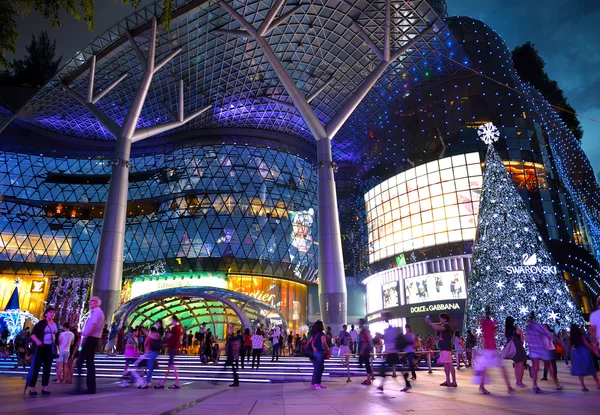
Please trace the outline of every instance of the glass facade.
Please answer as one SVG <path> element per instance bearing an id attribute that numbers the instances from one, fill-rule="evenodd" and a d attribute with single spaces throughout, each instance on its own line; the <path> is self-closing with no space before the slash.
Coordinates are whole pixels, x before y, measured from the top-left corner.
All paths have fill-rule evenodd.
<path id="1" fill-rule="evenodd" d="M 132 156 L 125 247 L 125 265 L 168 260 L 170 268 L 231 270 L 312 280 L 316 278 L 316 213 L 317 208 L 316 173 L 311 163 L 299 156 L 267 147 L 229 144 L 215 145 L 195 145 L 156 152 L 153 156 Z M 4 200 L 0 202 L 0 260 L 15 268 L 26 262 L 56 266 L 72 264 L 94 265 L 101 232 L 103 204 L 107 194 L 111 160 L 104 157 L 65 158 L 0 151 L 0 185 Z M 211 258 L 220 258 L 218 263 L 200 262 Z M 189 259 L 200 259 L 195 264 Z"/>
<path id="2" fill-rule="evenodd" d="M 471 174 L 468 167 L 459 169 L 464 191 L 470 192 L 466 201 L 473 210 L 463 209 L 461 214 L 459 192 L 452 188 L 448 207 L 436 187 L 438 213 L 434 213 L 429 171 L 435 172 L 434 183 L 445 181 L 456 189 L 456 170 L 450 167 L 450 160 L 472 157 L 472 165 L 481 186 L 481 165 L 476 165 L 485 153 L 485 145 L 478 139 L 477 128 L 490 121 L 499 128 L 500 138 L 495 147 L 555 260 L 568 277 L 567 282 L 575 300 L 585 314 L 588 310 L 589 299 L 600 294 L 600 279 L 598 275 L 597 249 L 599 243 L 597 211 L 592 202 L 599 192 L 590 172 L 589 165 L 577 141 L 559 121 L 551 109 L 526 96 L 537 93 L 521 83 L 512 65 L 510 52 L 500 37 L 483 23 L 469 18 L 452 17 L 447 19 L 448 26 L 465 51 L 475 70 L 525 93 L 520 94 L 471 72 L 458 76 L 449 77 L 435 84 L 407 94 L 389 120 L 388 126 L 369 135 L 361 157 L 362 168 L 360 193 L 364 196 L 363 206 L 357 205 L 346 235 L 347 246 L 353 251 L 348 266 L 362 280 L 380 271 L 398 266 L 397 261 L 412 264 L 449 255 L 468 255 L 473 253 L 479 188 L 467 188 Z M 384 287 L 378 287 L 378 295 L 366 293 L 379 308 Z M 437 178 L 439 163 L 448 163 L 448 169 Z M 445 227 L 440 227 L 442 238 L 437 238 L 436 223 L 445 220 Z M 451 226 L 448 217 L 453 217 Z"/>
<path id="3" fill-rule="evenodd" d="M 263 302 L 280 311 L 287 320 L 289 328 L 295 332 L 306 330 L 306 326 L 308 305 L 308 290 L 305 284 L 275 278 L 241 275 L 228 275 L 227 282 L 228 289 L 237 292 L 253 297 Z"/>

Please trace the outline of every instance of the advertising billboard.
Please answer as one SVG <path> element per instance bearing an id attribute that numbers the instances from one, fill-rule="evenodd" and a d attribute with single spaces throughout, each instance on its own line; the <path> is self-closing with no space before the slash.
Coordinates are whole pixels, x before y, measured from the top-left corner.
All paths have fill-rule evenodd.
<path id="1" fill-rule="evenodd" d="M 477 152 L 444 158 L 427 163 L 401 173 L 385 181 L 371 189 L 365 194 L 369 248 L 369 262 L 371 263 L 420 248 L 461 241 L 474 240 L 482 182 L 482 173 L 480 156 Z"/>
<path id="2" fill-rule="evenodd" d="M 449 272 L 444 272 L 428 274 L 415 277 L 407 278 L 404 280 L 406 299 L 406 304 L 413 304 L 438 301 L 458 299 L 466 299 L 466 292 L 464 271 L 451 271 Z"/>

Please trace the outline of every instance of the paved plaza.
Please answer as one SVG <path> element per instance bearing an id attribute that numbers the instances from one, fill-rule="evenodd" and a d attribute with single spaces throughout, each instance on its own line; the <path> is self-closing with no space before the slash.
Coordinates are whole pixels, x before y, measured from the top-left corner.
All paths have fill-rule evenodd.
<path id="1" fill-rule="evenodd" d="M 0 376 L 0 393 L 2 397 L 1 414 L 158 414 L 272 415 L 295 414 L 359 414 L 363 415 L 388 414 L 471 414 L 475 415 L 494 414 L 558 414 L 563 415 L 600 414 L 600 391 L 596 390 L 590 377 L 588 385 L 590 392 L 581 392 L 577 379 L 568 375 L 564 365 L 559 363 L 560 378 L 564 387 L 564 391 L 554 392 L 551 383 L 540 381 L 540 386 L 548 392 L 543 394 L 533 394 L 530 389 L 531 381 L 526 379 L 527 388 L 518 390 L 516 395 L 509 396 L 501 385 L 499 373 L 493 373 L 493 383 L 489 388 L 493 395 L 484 396 L 478 393 L 477 386 L 471 384 L 472 370 L 461 370 L 458 374 L 459 388 L 444 388 L 437 385 L 444 380 L 442 370 L 435 370 L 433 374 L 420 372 L 412 390 L 406 394 L 399 391 L 404 386 L 401 378 L 393 379 L 388 377 L 384 394 L 377 390 L 379 378 L 370 386 L 360 385 L 363 378 L 355 377 L 348 384 L 343 376 L 327 379 L 326 390 L 312 391 L 306 382 L 275 383 L 267 385 L 243 385 L 239 388 L 231 388 L 222 383 L 216 384 L 208 382 L 185 382 L 180 390 L 141 390 L 120 387 L 117 380 L 101 379 L 96 395 L 70 395 L 68 385 L 51 385 L 52 396 L 47 397 L 22 395 L 24 378 L 13 376 Z"/>

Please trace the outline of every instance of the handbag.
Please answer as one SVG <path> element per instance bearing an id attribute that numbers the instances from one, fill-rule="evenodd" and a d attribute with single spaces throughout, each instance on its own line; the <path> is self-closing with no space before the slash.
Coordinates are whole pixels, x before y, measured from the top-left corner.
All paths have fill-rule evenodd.
<path id="1" fill-rule="evenodd" d="M 60 355 L 59 354 L 59 350 L 58 346 L 54 341 L 51 345 L 52 349 L 52 357 L 53 359 L 57 359 Z"/>
<path id="2" fill-rule="evenodd" d="M 305 357 L 309 357 L 310 359 L 314 359 L 314 352 L 313 348 L 314 338 L 313 336 L 306 344 L 302 346 L 302 350 L 303 354 Z"/>
<path id="3" fill-rule="evenodd" d="M 511 359 L 515 357 L 516 353 L 516 347 L 513 340 L 510 340 L 504 347 L 501 352 L 501 355 L 502 359 Z"/>

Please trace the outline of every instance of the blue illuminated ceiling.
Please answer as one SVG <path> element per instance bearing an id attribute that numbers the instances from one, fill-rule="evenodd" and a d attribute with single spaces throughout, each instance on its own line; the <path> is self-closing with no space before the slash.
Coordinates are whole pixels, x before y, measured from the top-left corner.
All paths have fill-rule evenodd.
<path id="1" fill-rule="evenodd" d="M 161 102 L 176 109 L 178 80 L 183 78 L 185 86 L 185 112 L 189 113 L 207 105 L 213 105 L 211 109 L 183 127 L 169 132 L 170 136 L 182 131 L 233 127 L 272 130 L 313 143 L 313 138 L 296 110 L 273 100 L 292 102 L 254 40 L 214 33 L 216 29 L 238 29 L 239 25 L 216 1 L 196 0 L 177 0 L 169 32 L 159 27 L 157 58 L 181 47 L 183 51 L 155 75 L 138 126 L 143 127 L 171 121 Z M 267 36 L 268 42 L 304 95 L 308 96 L 327 83 L 324 89 L 311 104 L 323 124 L 331 119 L 378 63 L 377 57 L 352 24 L 357 22 L 381 50 L 384 40 L 385 0 L 355 1 L 325 0 L 288 1 L 280 13 L 284 14 L 299 6 L 287 23 L 279 26 Z M 59 72 L 17 115 L 18 120 L 64 135 L 97 140 L 114 139 L 84 107 L 69 96 L 60 86 L 61 80 L 85 97 L 88 83 L 88 71 L 92 54 L 97 56 L 95 85 L 101 90 L 126 71 L 130 75 L 95 105 L 121 125 L 142 73 L 132 46 L 127 40 L 126 31 L 132 32 L 142 51 L 148 50 L 150 22 L 153 16 L 162 14 L 162 2 L 156 2 L 119 22 L 71 59 Z M 341 161 L 354 159 L 358 146 L 371 130 L 381 128 L 405 96 L 423 85 L 462 70 L 447 57 L 468 63 L 461 48 L 455 41 L 442 19 L 426 0 L 392 1 L 392 51 L 397 50 L 432 24 L 434 29 L 392 64 L 333 140 L 334 159 Z M 227 1 L 233 8 L 256 26 L 265 18 L 274 1 Z"/>

